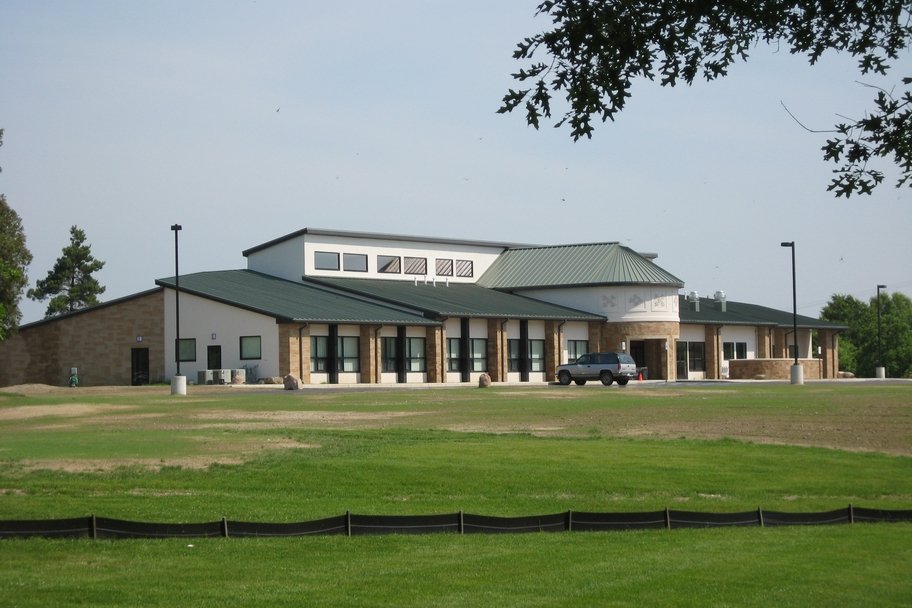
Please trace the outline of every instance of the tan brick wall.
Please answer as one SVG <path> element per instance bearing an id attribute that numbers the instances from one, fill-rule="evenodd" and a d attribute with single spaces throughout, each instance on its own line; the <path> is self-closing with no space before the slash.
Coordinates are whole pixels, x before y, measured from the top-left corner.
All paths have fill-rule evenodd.
<path id="1" fill-rule="evenodd" d="M 705 355 L 705 377 L 708 379 L 721 379 L 721 336 L 720 334 L 721 326 L 717 325 L 704 325 Z"/>
<path id="2" fill-rule="evenodd" d="M 771 332 L 769 328 L 765 327 L 757 327 L 757 358 L 763 359 L 770 358 L 772 353 Z"/>
<path id="3" fill-rule="evenodd" d="M 786 331 L 781 328 L 775 328 L 772 333 L 771 341 L 770 358 L 788 358 L 789 356 L 788 344 L 786 337 Z"/>
<path id="4" fill-rule="evenodd" d="M 427 382 L 432 383 L 436 383 L 445 382 L 446 377 L 445 368 L 446 363 L 445 356 L 445 329 L 441 326 L 427 326 L 426 331 Z"/>
<path id="5" fill-rule="evenodd" d="M 821 349 L 822 378 L 837 378 L 839 369 L 838 344 L 838 332 L 831 330 L 818 330 L 818 344 Z"/>
<path id="6" fill-rule="evenodd" d="M 145 348 L 149 350 L 149 380 L 154 383 L 168 381 L 164 376 L 164 299 L 162 290 L 117 301 L 64 317 L 23 328 L 17 336 L 0 343 L 0 386 L 34 383 L 66 385 L 71 367 L 77 367 L 81 385 L 129 385 L 132 381 L 132 348 Z"/>
<path id="7" fill-rule="evenodd" d="M 729 361 L 729 379 L 790 379 L 790 369 L 795 359 L 780 359 L 742 359 Z M 804 379 L 813 380 L 821 378 L 822 363 L 820 359 L 798 359 L 803 371 Z"/>
<path id="8" fill-rule="evenodd" d="M 588 324 L 588 338 L 589 350 L 593 352 L 597 352 L 609 350 L 602 342 L 603 329 L 606 323 L 601 321 L 590 321 Z"/>
<path id="9" fill-rule="evenodd" d="M 282 376 L 289 374 L 301 378 L 302 382 L 306 382 L 302 377 L 309 368 L 309 348 L 310 342 L 307 326 L 297 323 L 281 323 L 278 327 L 278 360 L 279 364 L 278 373 Z M 306 344 L 306 357 L 302 355 Z"/>
<path id="10" fill-rule="evenodd" d="M 553 321 L 545 321 L 545 381 L 552 381 L 556 379 L 555 371 L 560 362 L 561 355 L 560 330 L 560 323 Z"/>
<path id="11" fill-rule="evenodd" d="M 506 335 L 503 329 L 503 319 L 488 319 L 488 332 L 487 337 L 488 359 L 488 373 L 493 382 L 499 382 L 506 381 L 506 375 L 507 365 L 506 358 L 507 354 Z"/>
<path id="12" fill-rule="evenodd" d="M 300 340 L 301 376 L 302 383 L 307 384 L 311 384 L 311 343 L 310 326 L 306 325 L 299 331 Z"/>

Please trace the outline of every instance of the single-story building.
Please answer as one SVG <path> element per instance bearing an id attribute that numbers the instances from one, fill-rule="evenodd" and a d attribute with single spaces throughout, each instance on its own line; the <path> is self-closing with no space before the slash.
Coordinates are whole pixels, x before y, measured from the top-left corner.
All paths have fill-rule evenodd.
<path id="1" fill-rule="evenodd" d="M 553 381 L 556 366 L 592 350 L 628 351 L 651 379 L 698 379 L 789 376 L 792 314 L 763 307 L 680 294 L 685 283 L 655 264 L 656 255 L 640 253 L 614 242 L 543 246 L 305 228 L 244 251 L 246 269 L 211 271 L 158 279 L 153 289 L 76 312 L 21 326 L 19 333 L 0 344 L 0 386 L 28 383 L 64 384 L 75 367 L 83 385 L 165 383 L 178 371 L 192 382 L 254 381 L 291 374 L 306 384 L 339 383 L 476 382 L 483 372 L 495 382 Z M 807 379 L 836 377 L 839 326 L 807 317 L 799 317 L 798 351 Z M 820 357 L 812 351 L 812 336 L 816 334 Z"/>

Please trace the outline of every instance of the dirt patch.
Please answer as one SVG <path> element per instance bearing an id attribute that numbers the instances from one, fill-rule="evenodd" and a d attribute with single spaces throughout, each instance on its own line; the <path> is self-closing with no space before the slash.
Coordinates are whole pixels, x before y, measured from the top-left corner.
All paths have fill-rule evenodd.
<path id="1" fill-rule="evenodd" d="M 71 473 L 106 472 L 125 467 L 156 471 L 169 467 L 177 467 L 194 470 L 204 470 L 213 465 L 239 465 L 251 460 L 266 450 L 317 449 L 320 445 L 305 443 L 286 438 L 252 438 L 227 444 L 223 442 L 214 442 L 208 437 L 197 437 L 202 449 L 202 453 L 193 455 L 161 458 L 56 459 L 22 460 L 20 464 L 26 470 L 51 470 Z"/>
<path id="2" fill-rule="evenodd" d="M 98 414 L 103 412 L 122 411 L 137 409 L 133 406 L 71 403 L 73 404 L 45 405 L 22 406 L 0 409 L 0 421 L 21 420 L 52 416 L 74 417 Z"/>
<path id="3" fill-rule="evenodd" d="M 801 415 L 780 415 L 774 416 L 746 415 L 730 418 L 723 415 L 705 416 L 698 420 L 688 419 L 679 411 L 667 408 L 644 417 L 641 411 L 635 416 L 619 412 L 611 423 L 603 429 L 603 434 L 624 437 L 653 437 L 663 439 L 681 438 L 714 440 L 725 438 L 760 444 L 832 448 L 850 451 L 877 452 L 905 456 L 912 455 L 912 417 L 894 408 L 881 408 L 870 404 L 866 410 L 838 409 L 823 416 Z"/>
<path id="4" fill-rule="evenodd" d="M 16 385 L 4 387 L 0 387 L 0 393 L 19 394 L 24 395 L 49 394 L 57 391 L 62 388 L 44 384 L 22 384 L 20 385 Z"/>
<path id="5" fill-rule="evenodd" d="M 190 420 L 213 421 L 196 427 L 198 428 L 217 428 L 228 427 L 236 429 L 267 428 L 278 428 L 297 425 L 316 424 L 347 427 L 369 425 L 405 417 L 425 415 L 432 412 L 411 412 L 397 411 L 375 412 L 343 411 L 317 411 L 311 410 L 289 411 L 250 411 L 210 411 L 193 415 Z"/>
<path id="6" fill-rule="evenodd" d="M 566 434 L 566 428 L 562 426 L 548 426 L 529 424 L 518 424 L 502 425 L 478 423 L 464 423 L 460 424 L 446 425 L 440 428 L 449 431 L 471 433 L 510 434 L 527 434 L 539 436 L 548 436 Z"/>
<path id="7" fill-rule="evenodd" d="M 51 470 L 71 473 L 106 472 L 125 467 L 134 467 L 157 472 L 166 467 L 177 467 L 200 470 L 205 469 L 214 464 L 241 464 L 246 460 L 239 456 L 227 456 L 217 457 L 193 456 L 189 457 L 163 459 L 147 458 L 95 459 L 58 459 L 24 460 L 21 463 L 24 469 L 29 471 L 40 470 Z"/>

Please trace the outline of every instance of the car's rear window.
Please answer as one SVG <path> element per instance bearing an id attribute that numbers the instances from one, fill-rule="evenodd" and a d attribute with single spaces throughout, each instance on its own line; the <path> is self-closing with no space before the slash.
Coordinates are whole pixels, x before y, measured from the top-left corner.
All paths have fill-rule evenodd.
<path id="1" fill-rule="evenodd" d="M 620 362 L 624 364 L 634 364 L 635 366 L 635 361 L 630 355 L 622 354 L 619 357 Z"/>

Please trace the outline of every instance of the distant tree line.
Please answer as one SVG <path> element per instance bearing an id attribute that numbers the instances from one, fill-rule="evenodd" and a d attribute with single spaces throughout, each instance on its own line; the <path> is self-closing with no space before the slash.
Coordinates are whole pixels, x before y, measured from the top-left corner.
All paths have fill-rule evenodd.
<path id="1" fill-rule="evenodd" d="M 875 377 L 875 368 L 882 364 L 888 377 L 912 377 L 912 299 L 901 293 L 882 293 L 879 304 L 876 296 L 865 302 L 850 295 L 834 295 L 820 313 L 822 319 L 848 326 L 848 330 L 839 337 L 839 363 L 841 371 L 849 371 L 860 377 Z M 877 318 L 878 305 L 880 309 L 880 339 L 878 340 Z"/>

